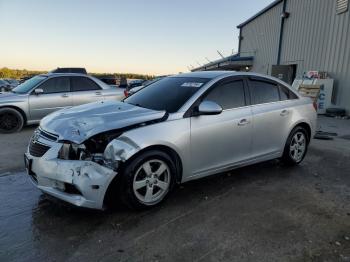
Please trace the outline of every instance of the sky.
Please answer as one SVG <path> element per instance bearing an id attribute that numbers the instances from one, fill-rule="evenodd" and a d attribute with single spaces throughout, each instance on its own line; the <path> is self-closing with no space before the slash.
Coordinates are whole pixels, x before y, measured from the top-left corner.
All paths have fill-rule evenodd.
<path id="1" fill-rule="evenodd" d="M 239 31 L 236 26 L 252 16 L 273 1 L 270 0 L 137 0 L 0 0 L 0 67 L 6 67 L 15 69 L 50 70 L 59 67 L 84 67 L 90 72 L 100 73 L 125 72 L 158 75 L 171 74 L 188 71 L 189 66 L 197 66 L 208 62 L 206 58 L 211 61 L 220 58 L 216 50 L 227 56 L 238 51 L 238 39 Z"/>

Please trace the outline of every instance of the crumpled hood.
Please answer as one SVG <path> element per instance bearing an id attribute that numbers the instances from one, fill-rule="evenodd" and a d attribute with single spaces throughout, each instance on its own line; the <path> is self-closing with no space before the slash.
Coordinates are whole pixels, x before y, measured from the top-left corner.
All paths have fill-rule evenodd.
<path id="1" fill-rule="evenodd" d="M 126 103 L 114 101 L 101 101 L 87 104 L 57 111 L 42 119 L 40 125 L 43 130 L 59 135 L 59 140 L 67 140 L 77 144 L 81 144 L 87 139 L 97 134 L 111 130 L 119 129 L 129 126 L 163 118 L 167 112 L 163 111 L 156 111 L 131 105 Z"/>

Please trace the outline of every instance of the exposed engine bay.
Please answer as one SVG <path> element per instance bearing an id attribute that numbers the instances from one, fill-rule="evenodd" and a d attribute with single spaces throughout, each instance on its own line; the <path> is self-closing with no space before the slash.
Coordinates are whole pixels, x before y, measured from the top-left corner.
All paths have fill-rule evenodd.
<path id="1" fill-rule="evenodd" d="M 157 123 L 165 120 L 167 116 L 167 113 L 166 116 L 162 118 L 133 125 L 119 129 L 105 132 L 93 136 L 85 141 L 81 144 L 76 144 L 72 142 L 64 140 L 59 142 L 63 142 L 63 145 L 60 151 L 59 150 L 58 158 L 64 160 L 75 160 L 92 161 L 98 164 L 109 168 L 117 172 L 119 166 L 117 161 L 122 161 L 126 159 L 126 158 L 122 156 L 123 147 L 125 147 L 125 143 L 119 142 L 119 147 L 122 143 L 124 146 L 119 148 L 117 151 L 113 148 L 118 142 L 114 141 L 117 138 L 124 132 L 135 128 Z M 132 149 L 133 148 L 137 148 L 137 145 L 133 145 Z"/>

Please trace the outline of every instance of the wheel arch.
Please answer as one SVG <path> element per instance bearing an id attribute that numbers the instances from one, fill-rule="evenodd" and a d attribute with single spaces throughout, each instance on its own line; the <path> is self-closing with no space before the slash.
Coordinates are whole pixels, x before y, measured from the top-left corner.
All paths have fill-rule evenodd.
<path id="1" fill-rule="evenodd" d="M 0 109 L 9 108 L 13 109 L 19 112 L 22 116 L 24 121 L 24 125 L 26 125 L 28 118 L 27 120 L 27 116 L 23 110 L 19 107 L 11 105 L 7 105 L 3 106 L 0 106 Z"/>
<path id="2" fill-rule="evenodd" d="M 311 125 L 305 121 L 301 121 L 297 123 L 290 129 L 289 135 L 296 127 L 302 127 L 307 131 L 307 135 L 308 142 L 309 144 L 312 138 L 311 135 L 312 137 L 312 132 Z"/>
<path id="3" fill-rule="evenodd" d="M 179 183 L 182 181 L 182 177 L 183 167 L 181 158 L 177 152 L 172 148 L 168 146 L 158 144 L 160 145 L 152 145 L 144 148 L 140 150 L 130 157 L 124 164 L 125 164 L 132 160 L 141 154 L 145 152 L 153 150 L 157 150 L 162 151 L 169 155 L 174 161 L 177 171 L 176 178 L 176 182 Z"/>
<path id="4" fill-rule="evenodd" d="M 137 157 L 141 154 L 148 151 L 157 150 L 164 152 L 167 154 L 174 160 L 175 166 L 177 170 L 175 183 L 181 183 L 182 179 L 183 170 L 183 166 L 181 158 L 177 152 L 172 148 L 168 146 L 159 144 L 155 145 L 152 145 L 141 149 L 136 152 L 127 159 L 125 161 L 121 162 L 119 169 L 118 167 L 118 172 L 122 172 L 124 166 L 131 161 Z M 111 205 L 115 198 L 117 198 L 118 184 L 120 178 L 120 174 L 117 174 L 112 180 L 109 184 L 106 190 L 104 197 L 104 205 Z"/>

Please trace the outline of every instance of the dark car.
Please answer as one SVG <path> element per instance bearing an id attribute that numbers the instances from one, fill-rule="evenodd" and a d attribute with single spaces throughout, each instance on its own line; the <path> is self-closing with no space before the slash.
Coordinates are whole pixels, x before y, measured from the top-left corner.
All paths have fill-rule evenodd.
<path id="1" fill-rule="evenodd" d="M 54 70 L 49 73 L 72 73 L 87 74 L 87 72 L 85 68 L 58 68 Z"/>
<path id="2" fill-rule="evenodd" d="M 12 87 L 11 87 L 10 83 L 2 79 L 0 79 L 0 92 L 5 92 L 10 91 Z"/>
<path id="3" fill-rule="evenodd" d="M 131 96 L 133 94 L 137 92 L 143 88 L 160 80 L 166 77 L 167 76 L 161 76 L 156 78 L 155 78 L 151 80 L 147 80 L 141 83 L 143 84 L 139 85 L 134 85 L 136 86 L 129 85 L 128 88 L 125 89 L 124 92 L 125 97 Z"/>
<path id="4" fill-rule="evenodd" d="M 117 82 L 120 82 L 114 77 L 99 77 L 100 80 L 105 83 L 111 86 L 117 86 Z"/>

